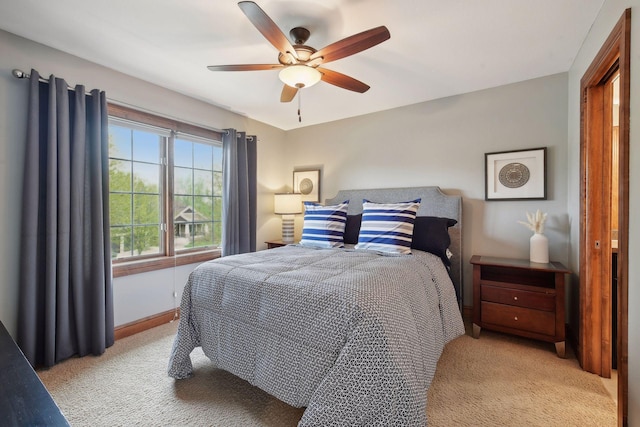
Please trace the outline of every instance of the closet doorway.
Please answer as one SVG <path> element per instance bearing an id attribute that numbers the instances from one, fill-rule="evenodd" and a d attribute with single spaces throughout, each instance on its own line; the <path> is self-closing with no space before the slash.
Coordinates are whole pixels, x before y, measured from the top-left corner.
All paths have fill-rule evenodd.
<path id="1" fill-rule="evenodd" d="M 627 426 L 628 375 L 627 366 L 628 320 L 628 211 L 629 168 L 628 161 L 629 144 L 630 32 L 631 12 L 628 8 L 620 19 L 581 80 L 581 98 L 580 170 L 581 178 L 580 234 L 580 318 L 578 348 L 578 360 L 584 370 L 609 378 L 613 365 L 617 366 L 618 388 L 618 426 Z M 617 257 L 614 271 L 614 248 Z"/>

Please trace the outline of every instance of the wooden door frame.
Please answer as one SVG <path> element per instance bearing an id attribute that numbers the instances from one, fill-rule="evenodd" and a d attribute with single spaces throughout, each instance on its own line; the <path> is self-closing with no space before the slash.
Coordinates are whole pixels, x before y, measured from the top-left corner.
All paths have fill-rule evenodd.
<path id="1" fill-rule="evenodd" d="M 581 80 L 580 103 L 580 189 L 581 193 L 580 216 L 580 322 L 579 326 L 578 359 L 583 369 L 601 375 L 606 374 L 610 366 L 611 342 L 610 259 L 611 225 L 609 220 L 611 213 L 610 202 L 604 200 L 608 194 L 601 194 L 602 180 L 611 178 L 606 176 L 607 171 L 611 174 L 611 155 L 598 158 L 610 144 L 610 137 L 605 136 L 606 119 L 604 118 L 606 105 L 603 83 L 609 79 L 613 70 L 617 69 L 620 74 L 619 155 L 618 286 L 618 338 L 616 343 L 618 352 L 618 426 L 627 426 L 628 386 L 628 263 L 629 207 L 629 113 L 630 91 L 630 41 L 631 9 L 626 9 Z"/>

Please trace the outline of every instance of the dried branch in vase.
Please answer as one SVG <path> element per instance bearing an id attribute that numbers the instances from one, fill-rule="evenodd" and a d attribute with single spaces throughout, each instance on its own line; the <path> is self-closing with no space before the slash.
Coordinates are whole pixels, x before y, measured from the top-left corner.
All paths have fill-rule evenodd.
<path id="1" fill-rule="evenodd" d="M 534 214 L 528 212 L 526 213 L 528 221 L 529 222 L 519 221 L 517 222 L 524 225 L 528 228 L 535 233 L 542 234 L 544 230 L 544 223 L 547 217 L 547 213 L 543 213 L 538 209 L 535 214 Z"/>

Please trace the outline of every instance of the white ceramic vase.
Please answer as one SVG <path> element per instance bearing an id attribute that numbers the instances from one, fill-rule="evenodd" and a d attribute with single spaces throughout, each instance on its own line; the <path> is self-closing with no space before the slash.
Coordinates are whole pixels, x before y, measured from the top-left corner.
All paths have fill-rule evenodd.
<path id="1" fill-rule="evenodd" d="M 531 236 L 530 241 L 530 261 L 537 263 L 549 263 L 548 246 L 548 238 L 544 234 L 540 233 L 536 233 Z"/>

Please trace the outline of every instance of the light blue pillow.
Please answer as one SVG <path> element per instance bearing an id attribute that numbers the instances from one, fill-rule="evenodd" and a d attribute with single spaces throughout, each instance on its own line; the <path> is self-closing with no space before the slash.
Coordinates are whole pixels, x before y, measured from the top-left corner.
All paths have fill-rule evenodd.
<path id="1" fill-rule="evenodd" d="M 323 206 L 319 204 L 311 202 L 304 202 L 305 209 L 303 230 L 300 244 L 303 246 L 323 248 L 344 247 L 344 232 L 346 223 L 348 204 L 348 200 L 340 204 L 331 206 Z"/>
<path id="2" fill-rule="evenodd" d="M 364 199 L 363 204 L 363 211 L 360 231 L 357 244 L 354 249 L 364 249 L 397 254 L 410 254 L 415 220 L 421 199 L 398 203 L 374 203 Z"/>

